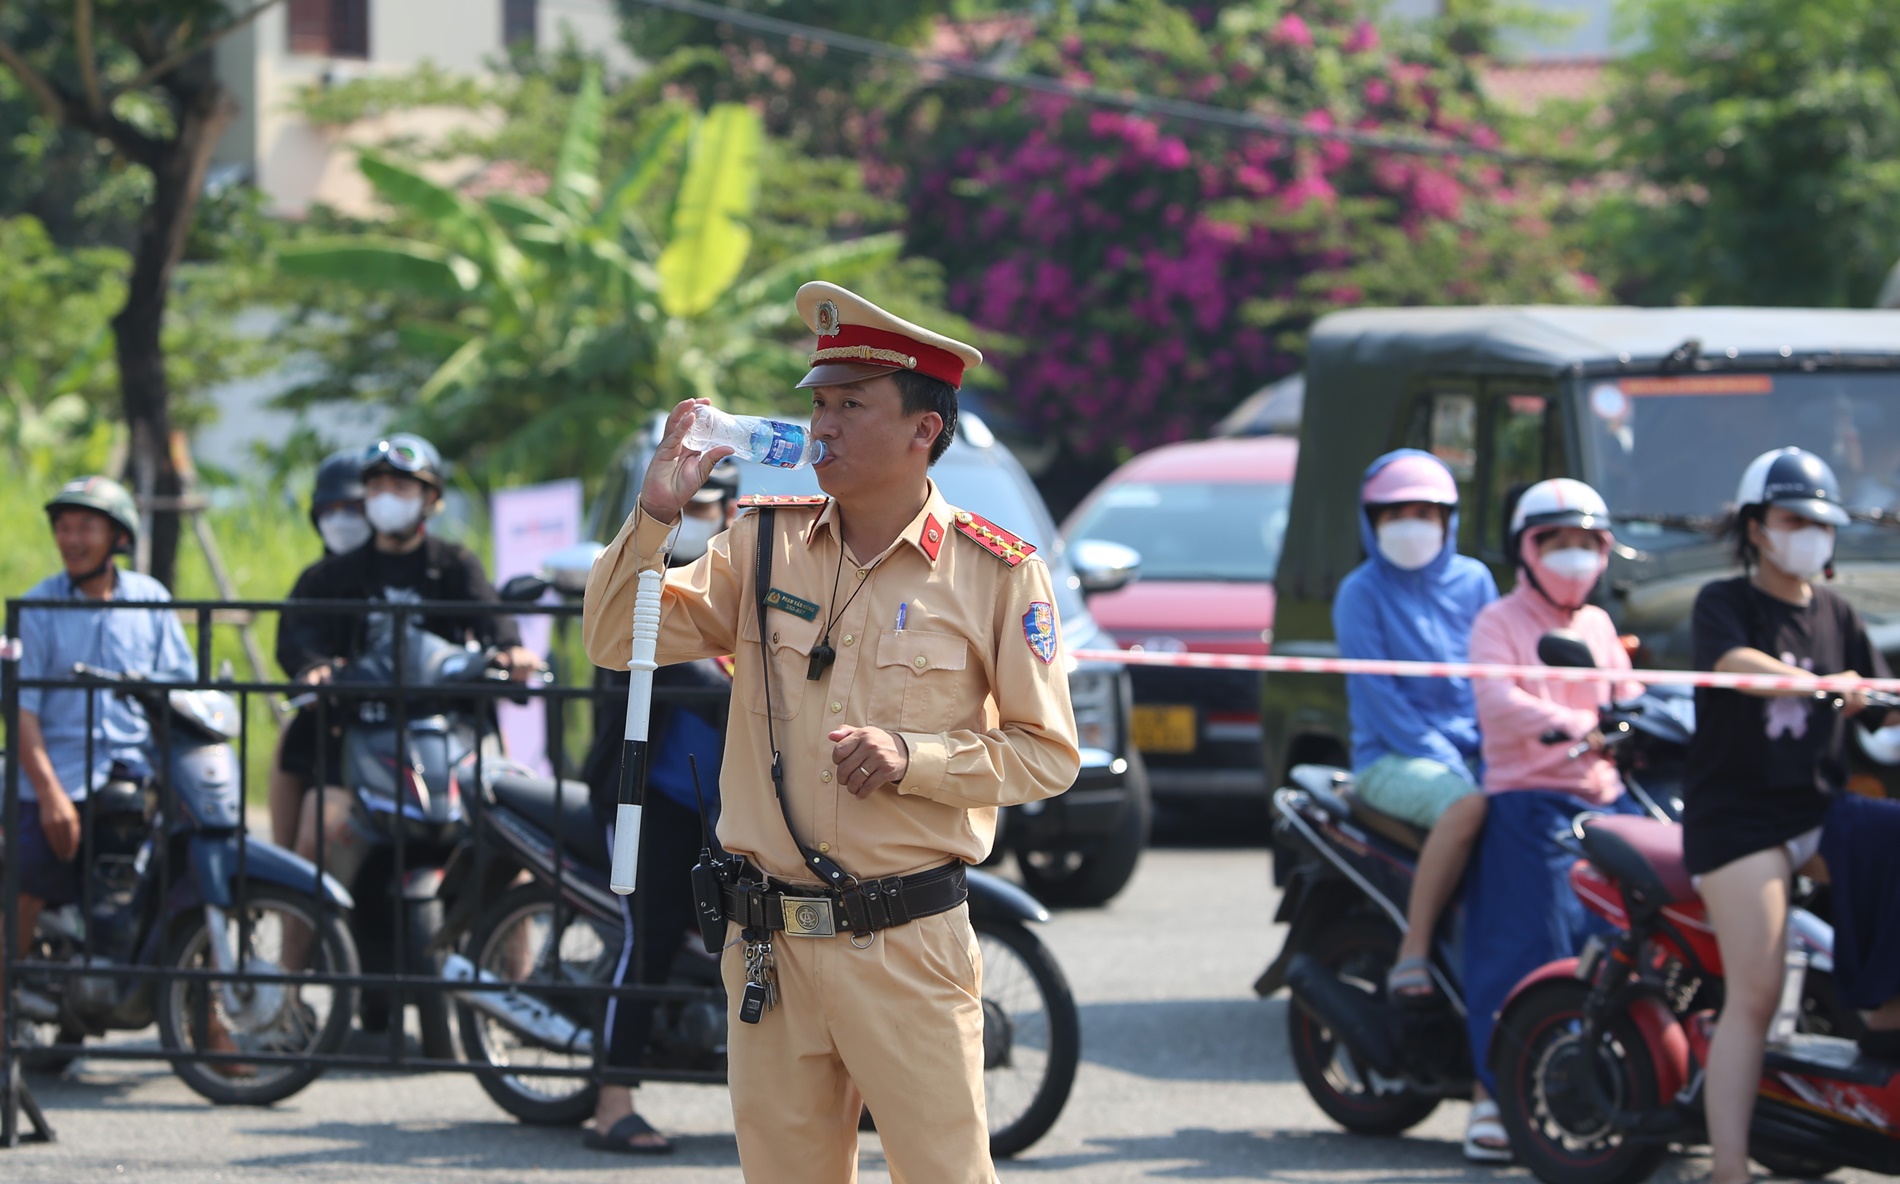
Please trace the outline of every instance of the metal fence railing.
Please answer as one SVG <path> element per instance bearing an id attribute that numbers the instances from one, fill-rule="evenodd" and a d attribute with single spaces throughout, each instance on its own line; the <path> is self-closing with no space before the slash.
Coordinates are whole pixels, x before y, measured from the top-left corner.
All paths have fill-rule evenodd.
<path id="1" fill-rule="evenodd" d="M 474 1071 L 494 1098 L 519 1116 L 591 1113 L 590 1087 L 602 1081 L 724 1081 L 724 1006 L 715 965 L 686 951 L 664 981 L 644 982 L 635 956 L 627 987 L 611 983 L 633 934 L 645 933 L 647 857 L 627 916 L 607 887 L 606 845 L 570 748 L 605 726 L 618 738 L 625 696 L 581 658 L 542 683 L 503 682 L 482 673 L 482 654 L 443 642 L 420 626 L 508 615 L 553 617 L 556 655 L 569 648 L 578 603 L 535 604 L 178 601 L 163 603 L 8 600 L 0 659 L 0 712 L 9 748 L 0 803 L 0 917 L 7 933 L 0 969 L 0 1146 L 53 1134 L 22 1076 L 24 1068 L 74 1059 L 168 1060 L 191 1087 L 215 1101 L 269 1101 L 293 1093 L 326 1068 Z M 83 731 L 84 769 L 112 769 L 78 801 L 82 835 L 70 896 L 40 910 L 22 955 L 22 852 L 31 781 L 20 761 L 22 696 L 39 700 L 42 730 Z M 195 653 L 196 677 L 139 683 L 97 666 L 52 670 L 32 648 L 59 613 L 176 613 Z M 347 630 L 358 656 L 327 685 L 211 678 L 218 629 L 265 614 Z M 245 823 L 255 767 L 278 730 L 255 722 L 283 714 L 288 703 L 303 712 L 311 750 L 304 803 L 308 860 L 252 834 Z M 551 778 L 508 760 L 497 741 L 495 706 L 506 699 L 543 705 Z M 638 1049 L 608 1058 L 609 1006 L 650 1006 L 657 1018 Z M 146 716 L 152 733 L 143 768 L 114 768 L 119 724 L 134 710 Z M 722 690 L 659 686 L 655 703 L 724 703 Z M 97 1038 L 158 1028 L 158 1041 Z M 406 1036 L 408 1008 L 416 1009 L 417 1046 Z"/>

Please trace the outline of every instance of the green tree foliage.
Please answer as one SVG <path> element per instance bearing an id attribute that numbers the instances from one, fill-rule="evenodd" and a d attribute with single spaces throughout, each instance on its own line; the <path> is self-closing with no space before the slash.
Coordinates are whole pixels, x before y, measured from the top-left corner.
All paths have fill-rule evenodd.
<path id="1" fill-rule="evenodd" d="M 1608 156 L 1632 182 L 1605 196 L 1596 235 L 1625 277 L 1619 294 L 1639 302 L 1841 306 L 1869 305 L 1900 250 L 1900 7 L 1888 0 L 1645 0 L 1631 13 L 1641 48 L 1615 65 Z"/>
<path id="2" fill-rule="evenodd" d="M 1470 155 L 1398 152 L 1322 139 L 1244 132 L 1008 87 L 953 81 L 920 92 L 884 137 L 906 169 L 912 247 L 945 266 L 952 308 L 1026 343 L 1019 355 L 1001 360 L 1016 408 L 1028 427 L 1061 440 L 1079 486 L 1131 451 L 1204 433 L 1213 421 L 1261 384 L 1297 368 L 1305 329 L 1325 310 L 1358 305 L 1594 300 L 1596 286 L 1569 245 L 1563 199 L 1547 171 Z M 1014 59 L 1022 69 L 1114 92 L 1149 94 L 1277 117 L 1315 131 L 1372 130 L 1482 149 L 1503 146 L 1503 114 L 1488 108 L 1471 63 L 1429 31 L 1397 35 L 1377 29 L 1347 0 L 1244 0 L 1210 14 L 1160 0 L 1103 0 L 1045 20 Z"/>
<path id="3" fill-rule="evenodd" d="M 212 152 L 238 110 L 234 99 L 217 74 L 211 48 L 217 40 L 283 0 L 73 0 L 35 5 L 25 14 L 0 7 L 0 65 L 38 108 L 39 140 L 55 150 L 53 158 L 97 175 L 97 161 L 85 159 L 82 143 L 53 133 L 60 128 L 89 139 L 116 164 L 138 172 L 137 217 L 123 302 L 112 321 L 123 417 L 130 432 L 127 471 L 133 487 L 159 500 L 148 539 L 150 573 L 171 584 L 181 523 L 171 505 L 182 491 L 182 478 L 172 458 L 173 377 L 166 358 L 167 316 L 174 281 L 187 251 Z"/>
<path id="4" fill-rule="evenodd" d="M 52 485 L 83 472 L 100 471 L 126 446 L 118 414 L 120 382 L 111 322 L 125 300 L 130 254 L 119 246 L 60 247 L 39 220 L 23 215 L 0 220 L 0 366 L 0 458 L 35 481 Z M 250 285 L 226 268 L 201 265 L 185 268 L 174 293 L 181 314 L 166 329 L 167 363 L 182 389 L 198 390 L 261 368 L 266 344 L 234 332 L 233 318 L 251 293 Z M 209 412 L 201 402 L 187 400 L 177 409 L 179 426 L 191 427 Z"/>
<path id="5" fill-rule="evenodd" d="M 104 460 L 100 437 L 108 431 L 100 413 L 117 393 L 108 321 L 123 295 L 124 252 L 103 247 L 61 251 L 36 219 L 22 216 L 0 222 L 0 329 L 0 440 L 12 465 L 25 468 L 43 483 L 62 476 L 65 466 Z"/>
<path id="6" fill-rule="evenodd" d="M 762 411 L 784 399 L 802 370 L 807 336 L 790 302 L 799 283 L 822 276 L 879 290 L 884 283 L 910 289 L 909 306 L 933 290 L 928 266 L 898 263 L 899 236 L 868 224 L 896 210 L 764 136 L 752 110 L 720 104 L 702 114 L 686 103 L 610 94 L 595 68 L 583 67 L 570 95 L 556 70 L 497 85 L 488 96 L 506 111 L 523 111 L 528 121 L 504 120 L 502 138 L 520 151 L 488 162 L 522 183 L 478 198 L 375 153 L 362 157 L 364 175 L 393 213 L 389 222 L 287 243 L 276 254 L 283 273 L 321 282 L 307 308 L 300 340 L 317 343 L 326 375 L 295 394 L 293 402 L 342 397 L 382 403 L 464 462 L 481 485 L 597 472 L 644 415 L 695 394 Z"/>

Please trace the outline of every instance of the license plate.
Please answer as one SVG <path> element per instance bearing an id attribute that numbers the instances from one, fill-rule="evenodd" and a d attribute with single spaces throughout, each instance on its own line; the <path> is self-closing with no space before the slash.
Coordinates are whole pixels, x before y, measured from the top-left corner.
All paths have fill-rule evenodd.
<path id="1" fill-rule="evenodd" d="M 1135 746 L 1144 752 L 1159 753 L 1187 753 L 1195 750 L 1197 742 L 1195 709 L 1190 706 L 1169 706 L 1135 705 L 1132 715 L 1132 736 Z"/>

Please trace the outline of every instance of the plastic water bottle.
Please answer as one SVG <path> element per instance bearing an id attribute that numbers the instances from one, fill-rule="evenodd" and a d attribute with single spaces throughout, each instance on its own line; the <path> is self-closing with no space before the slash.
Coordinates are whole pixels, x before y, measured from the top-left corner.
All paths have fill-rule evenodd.
<path id="1" fill-rule="evenodd" d="M 685 447 L 702 452 L 721 445 L 734 448 L 736 458 L 784 468 L 797 468 L 816 463 L 825 456 L 825 444 L 812 438 L 807 428 L 798 424 L 752 416 L 736 416 L 705 405 L 697 407 L 684 439 Z"/>

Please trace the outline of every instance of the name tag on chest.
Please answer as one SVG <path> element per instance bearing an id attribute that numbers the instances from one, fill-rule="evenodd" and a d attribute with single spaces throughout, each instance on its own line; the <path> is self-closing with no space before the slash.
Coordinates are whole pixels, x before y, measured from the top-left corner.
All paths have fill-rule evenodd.
<path id="1" fill-rule="evenodd" d="M 819 611 L 819 605 L 778 589 L 774 588 L 768 591 L 765 602 L 768 609 L 776 609 L 808 621 L 816 619 Z"/>

